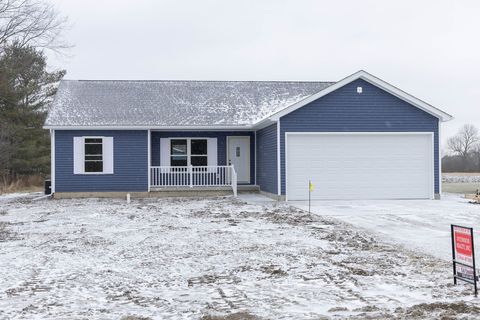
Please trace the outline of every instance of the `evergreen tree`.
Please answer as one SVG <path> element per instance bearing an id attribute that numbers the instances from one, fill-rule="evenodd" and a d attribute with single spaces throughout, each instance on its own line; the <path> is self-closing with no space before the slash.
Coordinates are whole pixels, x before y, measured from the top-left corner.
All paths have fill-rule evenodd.
<path id="1" fill-rule="evenodd" d="M 37 49 L 17 43 L 13 44 L 5 48 L 3 53 L 0 57 L 0 124 L 1 128 L 0 139 L 0 169 L 3 173 L 14 177 L 20 174 L 48 173 L 50 159 L 49 132 L 42 128 L 46 115 L 48 105 L 56 91 L 56 85 L 65 74 L 64 70 L 51 72 L 47 71 L 46 58 L 43 52 Z"/>

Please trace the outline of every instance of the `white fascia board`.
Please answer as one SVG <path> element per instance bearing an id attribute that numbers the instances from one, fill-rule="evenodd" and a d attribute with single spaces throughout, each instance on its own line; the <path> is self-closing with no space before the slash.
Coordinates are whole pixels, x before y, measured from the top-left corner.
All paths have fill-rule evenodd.
<path id="1" fill-rule="evenodd" d="M 249 125 L 243 126 L 183 126 L 130 126 L 53 126 L 47 125 L 43 127 L 44 129 L 65 130 L 148 130 L 171 131 L 204 131 L 219 130 L 223 131 L 242 130 L 248 131 L 249 130 L 253 130 L 253 126 Z"/>
<path id="2" fill-rule="evenodd" d="M 423 101 L 405 92 L 382 80 L 362 70 L 361 70 L 345 78 L 334 84 L 315 94 L 304 99 L 303 100 L 280 111 L 270 117 L 271 121 L 276 121 L 281 117 L 294 111 L 346 85 L 358 79 L 362 79 L 405 101 L 430 114 L 438 118 L 442 121 L 448 121 L 454 118 L 451 115 L 438 109 Z"/>
<path id="3" fill-rule="evenodd" d="M 255 130 L 259 130 L 274 124 L 278 121 L 274 121 L 269 118 L 266 118 L 256 123 L 253 127 Z"/>

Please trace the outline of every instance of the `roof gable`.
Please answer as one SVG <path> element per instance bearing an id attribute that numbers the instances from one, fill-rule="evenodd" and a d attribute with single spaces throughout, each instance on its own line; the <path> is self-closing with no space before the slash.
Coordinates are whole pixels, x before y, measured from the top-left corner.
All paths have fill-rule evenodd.
<path id="1" fill-rule="evenodd" d="M 370 74 L 365 71 L 361 70 L 345 78 L 321 91 L 306 98 L 288 107 L 281 110 L 270 117 L 269 118 L 270 121 L 276 121 L 281 117 L 294 111 L 328 94 L 335 91 L 344 86 L 358 79 L 361 79 L 375 86 L 412 105 L 434 116 L 442 121 L 448 121 L 454 118 L 451 115 L 405 92 L 382 80 Z"/>

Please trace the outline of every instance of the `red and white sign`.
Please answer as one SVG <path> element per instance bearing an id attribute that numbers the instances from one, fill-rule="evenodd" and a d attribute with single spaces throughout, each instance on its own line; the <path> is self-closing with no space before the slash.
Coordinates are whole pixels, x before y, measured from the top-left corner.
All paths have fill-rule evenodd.
<path id="1" fill-rule="evenodd" d="M 477 296 L 478 291 L 477 284 L 478 279 L 475 261 L 474 243 L 473 234 L 473 228 L 469 228 L 456 225 L 451 225 L 451 232 L 453 263 L 454 284 L 457 284 L 457 280 L 464 281 L 473 284 L 475 296 Z"/>
<path id="2" fill-rule="evenodd" d="M 471 230 L 472 229 L 455 226 L 453 227 L 454 239 L 454 247 L 456 255 L 456 260 L 473 266 L 473 251 L 472 249 L 473 245 L 472 240 L 473 242 L 473 236 Z"/>

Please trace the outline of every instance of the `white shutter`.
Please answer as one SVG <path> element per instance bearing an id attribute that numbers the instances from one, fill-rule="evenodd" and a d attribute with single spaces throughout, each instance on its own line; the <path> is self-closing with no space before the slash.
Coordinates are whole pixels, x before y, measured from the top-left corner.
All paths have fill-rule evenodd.
<path id="1" fill-rule="evenodd" d="M 168 138 L 161 138 L 160 141 L 160 166 L 170 166 L 170 139 Z"/>
<path id="2" fill-rule="evenodd" d="M 114 152 L 113 141 L 113 137 L 104 137 L 103 140 L 103 173 L 109 174 L 113 174 L 114 172 Z"/>
<path id="3" fill-rule="evenodd" d="M 207 162 L 208 166 L 217 166 L 218 164 L 217 159 L 218 161 L 217 142 L 217 138 L 208 138 L 207 143 L 207 153 L 208 157 Z"/>
<path id="4" fill-rule="evenodd" d="M 74 174 L 83 174 L 84 172 L 84 159 L 85 161 L 84 152 L 84 138 L 82 137 L 74 137 L 73 140 L 73 168 Z"/>

